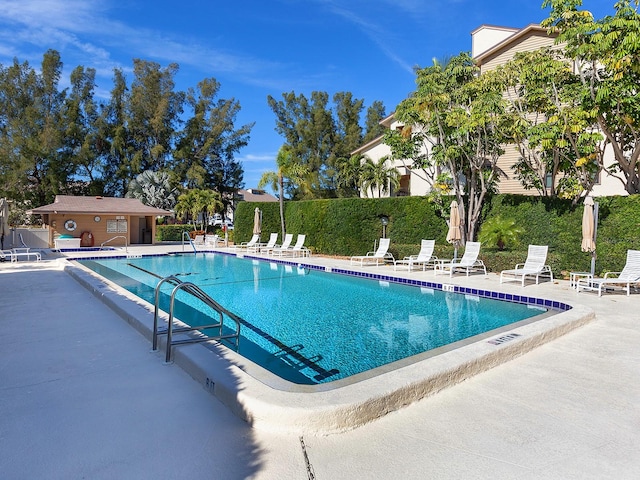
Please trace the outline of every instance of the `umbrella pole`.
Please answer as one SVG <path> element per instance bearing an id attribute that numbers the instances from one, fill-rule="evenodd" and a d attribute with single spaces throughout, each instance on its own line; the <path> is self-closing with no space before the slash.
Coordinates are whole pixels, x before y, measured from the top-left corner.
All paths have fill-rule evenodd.
<path id="1" fill-rule="evenodd" d="M 594 243 L 596 242 L 598 222 L 599 204 L 598 202 L 594 202 L 594 232 L 593 237 Z M 592 278 L 595 274 L 596 251 L 596 250 L 594 250 L 591 255 L 591 267 L 590 271 Z"/>

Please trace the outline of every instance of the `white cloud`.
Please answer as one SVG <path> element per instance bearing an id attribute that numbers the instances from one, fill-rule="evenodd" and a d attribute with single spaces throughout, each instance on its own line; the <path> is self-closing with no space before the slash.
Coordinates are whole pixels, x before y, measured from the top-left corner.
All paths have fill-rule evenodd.
<path id="1" fill-rule="evenodd" d="M 236 158 L 240 161 L 247 163 L 275 162 L 276 153 L 268 153 L 266 154 L 247 154 L 243 156 Z"/>
<path id="2" fill-rule="evenodd" d="M 131 68 L 130 63 L 121 63 L 138 57 L 163 63 L 175 62 L 183 66 L 188 66 L 205 72 L 232 73 L 248 84 L 274 86 L 278 85 L 277 80 L 269 80 L 267 73 L 271 72 L 275 77 L 286 66 L 247 55 L 230 52 L 205 44 L 197 38 L 146 29 L 113 20 L 110 16 L 110 7 L 117 5 L 105 0 L 0 0 L 0 51 L 7 61 L 15 57 L 35 63 L 39 61 L 46 50 L 51 48 L 61 52 L 63 61 L 95 68 L 99 74 L 110 76 L 113 68 Z M 129 58 L 119 55 L 121 62 L 113 57 L 122 51 Z M 37 58 L 33 52 L 39 48 Z"/>

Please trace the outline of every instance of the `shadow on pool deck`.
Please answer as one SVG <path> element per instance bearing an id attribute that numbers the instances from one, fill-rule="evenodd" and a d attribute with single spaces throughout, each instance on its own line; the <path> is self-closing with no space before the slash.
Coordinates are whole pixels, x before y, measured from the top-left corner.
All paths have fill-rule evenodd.
<path id="1" fill-rule="evenodd" d="M 46 261 L 41 264 L 0 265 L 1 338 L 0 469 L 7 478 L 307 478 L 307 467 L 298 434 L 251 429 L 175 365 L 163 365 L 162 354 L 150 353 L 150 344 L 63 271 Z M 640 442 L 640 420 L 635 406 L 640 395 L 640 327 L 636 313 L 640 306 L 640 296 L 576 294 L 564 281 L 536 286 L 503 286 L 504 290 L 583 304 L 597 311 L 597 320 L 518 358 L 353 431 L 327 436 L 304 436 L 306 452 L 316 478 L 348 479 L 403 478 L 636 478 L 640 473 L 640 461 L 634 449 Z M 500 290 L 496 275 L 454 278 L 452 283 Z M 431 274 L 419 274 L 415 278 L 433 278 Z"/>

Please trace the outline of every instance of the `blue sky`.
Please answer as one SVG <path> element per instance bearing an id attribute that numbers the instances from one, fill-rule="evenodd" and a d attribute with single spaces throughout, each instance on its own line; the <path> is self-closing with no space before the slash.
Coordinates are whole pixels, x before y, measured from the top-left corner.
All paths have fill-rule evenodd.
<path id="1" fill-rule="evenodd" d="M 275 131 L 275 118 L 266 101 L 268 94 L 280 100 L 282 93 L 294 91 L 309 97 L 312 91 L 349 92 L 369 105 L 376 100 L 383 101 L 388 114 L 414 89 L 414 66 L 430 66 L 434 57 L 440 59 L 471 49 L 471 31 L 483 24 L 520 28 L 544 20 L 549 12 L 541 8 L 542 0 L 240 0 L 233 1 L 193 0 L 0 0 L 0 64 L 8 65 L 16 58 L 38 68 L 47 48 L 60 51 L 65 70 L 60 84 L 65 88 L 71 70 L 79 65 L 97 69 L 97 96 L 107 98 L 112 87 L 113 67 L 123 68 L 130 82 L 133 57 L 153 61 L 165 66 L 174 61 L 181 66 L 175 79 L 177 89 L 186 90 L 205 78 L 214 77 L 222 84 L 220 98 L 235 98 L 242 106 L 236 126 L 256 122 L 248 145 L 237 157 L 243 163 L 246 188 L 255 187 L 262 173 L 275 168 L 275 156 L 283 140 Z M 597 19 L 613 12 L 614 0 L 583 0 L 583 7 L 593 12 Z"/>

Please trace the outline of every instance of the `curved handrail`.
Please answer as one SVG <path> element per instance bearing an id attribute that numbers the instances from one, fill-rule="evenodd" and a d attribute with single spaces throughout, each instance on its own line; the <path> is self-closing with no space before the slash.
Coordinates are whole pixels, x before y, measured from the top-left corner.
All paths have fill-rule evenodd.
<path id="1" fill-rule="evenodd" d="M 128 254 L 128 244 L 127 237 L 120 235 L 116 236 L 115 236 L 101 243 L 100 247 L 102 248 L 103 247 L 108 243 L 118 238 L 120 238 L 124 239 L 125 243 L 125 250 Z"/>
<path id="2" fill-rule="evenodd" d="M 156 351 L 158 342 L 157 338 L 158 336 L 158 328 L 159 306 L 159 300 L 160 288 L 162 284 L 166 282 L 170 282 L 175 285 L 176 285 L 182 282 L 176 275 L 171 275 L 160 280 L 155 289 L 154 310 L 153 334 L 152 343 L 152 347 L 153 351 Z"/>
<path id="3" fill-rule="evenodd" d="M 194 243 L 189 234 L 189 232 L 185 231 L 183 231 L 181 236 L 182 244 L 182 249 L 184 252 L 185 238 L 185 234 L 187 237 L 188 241 L 191 245 L 194 251 L 194 254 L 197 254 L 197 250 Z"/>
<path id="4" fill-rule="evenodd" d="M 153 337 L 153 351 L 157 350 L 158 346 L 158 342 L 157 338 L 159 334 L 158 329 L 159 295 L 162 284 L 166 282 L 175 285 L 171 293 L 170 300 L 168 325 L 165 334 L 167 335 L 166 348 L 166 363 L 170 363 L 171 359 L 171 346 L 179 344 L 228 339 L 234 338 L 237 349 L 240 333 L 240 328 L 242 319 L 219 304 L 201 289 L 196 285 L 190 282 L 182 282 L 176 275 L 171 275 L 160 280 L 155 289 L 154 314 Z M 218 313 L 218 322 L 210 325 L 201 325 L 194 327 L 186 327 L 175 330 L 180 332 L 195 331 L 207 329 L 218 328 L 218 336 L 208 336 L 204 338 L 198 338 L 176 341 L 172 341 L 175 297 L 180 289 L 198 299 Z M 223 329 L 224 325 L 223 320 L 225 315 L 236 324 L 235 333 L 223 334 Z"/>

